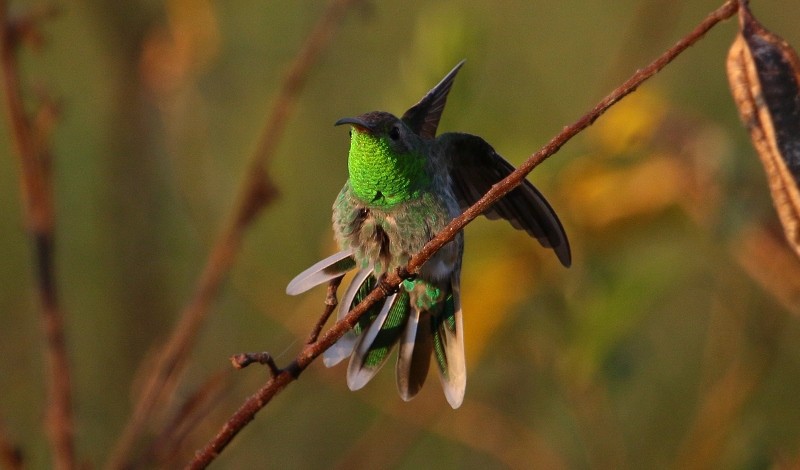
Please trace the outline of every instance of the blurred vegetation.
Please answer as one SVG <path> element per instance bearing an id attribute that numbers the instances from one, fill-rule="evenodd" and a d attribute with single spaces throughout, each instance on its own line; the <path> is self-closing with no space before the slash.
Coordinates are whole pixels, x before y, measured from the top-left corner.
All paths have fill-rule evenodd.
<path id="1" fill-rule="evenodd" d="M 565 271 L 551 254 L 505 224 L 478 220 L 467 228 L 463 283 L 469 379 L 464 407 L 450 410 L 434 376 L 415 401 L 402 403 L 387 368 L 362 392 L 348 392 L 342 367 L 327 370 L 317 363 L 264 410 L 219 458 L 217 468 L 421 468 L 665 468 L 759 468 L 800 465 L 800 322 L 800 299 L 787 288 L 800 270 L 772 227 L 776 222 L 763 172 L 737 116 L 725 79 L 724 60 L 736 26 L 729 20 L 540 167 L 530 176 L 560 214 L 573 244 L 574 266 Z M 231 207 L 246 158 L 254 149 L 284 71 L 324 7 L 324 1 L 182 0 L 123 2 L 89 1 L 65 4 L 61 15 L 41 26 L 47 41 L 38 53 L 24 52 L 22 74 L 32 103 L 40 88 L 59 98 L 63 109 L 55 133 L 58 281 L 66 312 L 75 390 L 77 446 L 80 456 L 95 467 L 104 463 L 128 415 L 152 348 L 165 340 L 181 307 L 190 297 L 209 248 Z M 223 371 L 224 391 L 184 441 L 177 461 L 184 462 L 267 377 L 264 370 L 229 371 L 229 354 L 267 349 L 284 365 L 300 347 L 322 308 L 323 288 L 295 299 L 284 294 L 284 286 L 296 273 L 333 250 L 329 208 L 346 177 L 346 132 L 331 125 L 336 119 L 379 108 L 401 114 L 460 59 L 468 59 L 452 91 L 440 129 L 479 133 L 514 164 L 522 161 L 634 71 L 682 37 L 722 1 L 592 0 L 554 2 L 453 0 L 389 2 L 375 0 L 353 9 L 312 73 L 268 171 L 282 193 L 248 231 L 243 252 L 204 329 L 174 403 L 176 407 L 212 375 Z M 32 469 L 50 465 L 42 424 L 44 394 L 39 316 L 33 285 L 30 244 L 23 230 L 17 173 L 6 126 L 0 126 L 0 309 L 0 418 Z M 751 5 L 762 22 L 798 48 L 800 11 L 794 0 L 775 0 Z M 12 11 L 23 11 L 40 0 L 12 2 Z"/>

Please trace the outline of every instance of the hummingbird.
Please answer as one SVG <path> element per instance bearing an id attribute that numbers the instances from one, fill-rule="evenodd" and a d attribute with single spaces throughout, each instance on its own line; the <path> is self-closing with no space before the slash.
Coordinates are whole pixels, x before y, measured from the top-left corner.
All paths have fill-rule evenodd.
<path id="1" fill-rule="evenodd" d="M 399 118 L 387 112 L 377 111 L 340 119 L 334 125 L 350 125 L 350 145 L 348 157 L 348 178 L 334 202 L 332 219 L 335 239 L 341 251 L 318 262 L 295 277 L 286 288 L 287 295 L 296 295 L 355 270 L 355 275 L 343 295 L 337 315 L 341 319 L 375 287 L 386 273 L 405 267 L 412 256 L 450 222 L 514 169 L 481 137 L 464 133 L 436 133 L 446 100 L 456 75 L 463 64 L 463 59 L 435 87 Z M 446 399 L 454 410 L 462 404 L 466 386 L 466 377 L 460 283 L 464 236 L 462 231 L 419 268 L 417 275 L 403 281 L 396 290 L 366 312 L 351 329 L 323 354 L 323 363 L 329 368 L 348 358 L 347 383 L 351 390 L 362 389 L 390 358 L 393 349 L 399 343 L 396 367 L 396 380 L 400 398 L 410 401 L 424 385 L 433 356 Z M 551 248 L 564 266 L 570 266 L 571 254 L 566 234 L 555 212 L 539 191 L 528 180 L 521 184 L 482 213 L 490 219 L 507 219 L 515 229 L 524 230 L 546 248 Z"/>

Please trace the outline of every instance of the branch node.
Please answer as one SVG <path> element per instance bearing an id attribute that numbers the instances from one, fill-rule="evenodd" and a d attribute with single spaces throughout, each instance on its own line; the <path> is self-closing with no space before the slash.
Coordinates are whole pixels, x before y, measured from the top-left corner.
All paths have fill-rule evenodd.
<path id="1" fill-rule="evenodd" d="M 256 353 L 242 353 L 231 356 L 230 360 L 234 367 L 238 369 L 242 369 L 254 363 L 262 364 L 267 366 L 272 377 L 275 377 L 283 371 L 276 365 L 273 358 L 269 352 L 258 352 Z"/>
<path id="2" fill-rule="evenodd" d="M 338 287 L 342 280 L 343 276 L 331 281 L 329 284 L 326 296 L 324 303 L 327 307 L 335 308 L 338 304 L 337 291 Z"/>
<path id="3" fill-rule="evenodd" d="M 402 280 L 413 280 L 417 277 L 417 273 L 409 271 L 406 266 L 399 266 L 396 271 L 397 276 Z"/>
<path id="4" fill-rule="evenodd" d="M 392 282 L 388 281 L 388 277 L 384 274 L 379 278 L 377 286 L 380 290 L 384 297 L 387 297 L 394 294 L 398 292 L 399 288 L 399 285 Z M 398 268 L 398 272 L 401 269 L 405 270 L 405 268 Z"/>

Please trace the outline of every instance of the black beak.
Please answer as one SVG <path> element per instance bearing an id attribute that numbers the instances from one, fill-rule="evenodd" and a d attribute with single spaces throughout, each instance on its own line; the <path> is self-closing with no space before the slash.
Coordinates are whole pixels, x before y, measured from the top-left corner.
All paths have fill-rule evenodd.
<path id="1" fill-rule="evenodd" d="M 346 117 L 336 121 L 334 125 L 337 126 L 345 124 L 350 124 L 357 127 L 361 130 L 365 130 L 370 132 L 374 131 L 373 126 L 362 119 L 358 117 Z"/>

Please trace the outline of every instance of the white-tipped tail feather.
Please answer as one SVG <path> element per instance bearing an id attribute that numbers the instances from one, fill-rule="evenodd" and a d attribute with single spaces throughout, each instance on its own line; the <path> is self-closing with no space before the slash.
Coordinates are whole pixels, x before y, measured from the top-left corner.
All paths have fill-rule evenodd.
<path id="1" fill-rule="evenodd" d="M 343 275 L 348 271 L 354 268 L 356 264 L 352 257 L 352 250 L 344 250 L 328 257 L 316 263 L 293 278 L 287 286 L 285 291 L 289 295 L 297 295 L 306 291 L 316 286 L 324 283 Z"/>
<path id="2" fill-rule="evenodd" d="M 375 341 L 381 331 L 398 296 L 397 292 L 387 298 L 380 312 L 367 330 L 361 336 L 356 345 L 348 366 L 347 379 L 348 387 L 352 390 L 357 390 L 362 388 L 372 379 L 385 363 L 389 355 L 389 351 L 385 351 L 380 361 L 374 364 L 370 363 L 369 358 L 369 353 L 375 345 Z"/>
<path id="3" fill-rule="evenodd" d="M 333 345 L 323 353 L 323 362 L 326 367 L 332 367 L 351 355 L 358 337 L 351 329 Z M 340 304 L 337 316 L 337 320 L 343 318 L 350 309 L 361 285 L 372 273 L 372 269 L 363 269 L 358 271 L 349 286 Z"/>
<path id="4" fill-rule="evenodd" d="M 466 368 L 463 331 L 463 321 L 460 298 L 460 284 L 459 277 L 456 273 L 452 278 L 452 291 L 454 306 L 454 321 L 455 331 L 450 330 L 443 321 L 439 329 L 439 334 L 443 334 L 444 346 L 447 366 L 446 371 L 439 370 L 440 379 L 445 396 L 452 408 L 456 409 L 462 404 L 466 387 Z"/>

